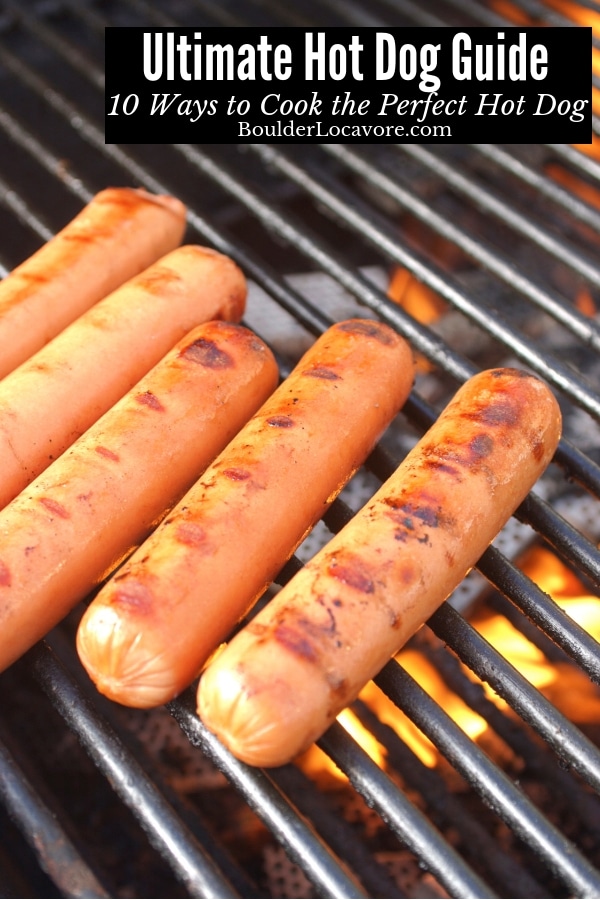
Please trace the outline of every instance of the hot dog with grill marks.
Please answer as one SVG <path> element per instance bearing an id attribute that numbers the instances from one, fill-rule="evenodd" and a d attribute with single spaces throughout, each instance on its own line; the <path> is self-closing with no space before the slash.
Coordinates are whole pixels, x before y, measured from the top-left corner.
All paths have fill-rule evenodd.
<path id="1" fill-rule="evenodd" d="M 196 325 L 211 319 L 240 320 L 245 306 L 246 282 L 239 268 L 228 258 L 210 249 L 196 246 L 184 246 L 174 250 L 91 308 L 27 361 L 0 382 L 0 508 L 11 500 L 128 390 L 179 340 Z"/>
<path id="2" fill-rule="evenodd" d="M 189 684 L 218 645 L 254 603 L 362 461 L 405 400 L 413 380 L 413 361 L 407 343 L 390 328 L 374 321 L 352 320 L 332 326 L 307 352 L 291 374 L 209 468 L 170 515 L 95 598 L 82 620 L 77 637 L 79 657 L 102 693 L 126 705 L 148 707 L 168 701 Z"/>
<path id="3" fill-rule="evenodd" d="M 128 188 L 107 188 L 94 196 L 75 218 L 35 253 L 12 271 L 0 284 L 0 379 L 29 358 L 64 328 L 98 301 L 180 244 L 186 227 L 186 207 L 174 197 L 152 194 L 144 190 Z"/>
<path id="4" fill-rule="evenodd" d="M 490 370 L 472 378 L 459 391 L 438 420 L 366 506 L 333 538 L 232 641 L 204 672 L 198 690 L 198 712 L 205 723 L 240 759 L 257 766 L 283 765 L 317 739 L 340 712 L 445 599 L 474 564 L 548 464 L 559 439 L 561 423 L 557 401 L 541 381 L 516 369 Z"/>
<path id="5" fill-rule="evenodd" d="M 194 330 L 31 485 L 0 512 L 0 670 L 5 668 L 60 620 L 117 562 L 144 538 L 161 517 L 181 496 L 278 384 L 278 369 L 272 354 L 254 334 L 239 325 L 213 321 Z"/>

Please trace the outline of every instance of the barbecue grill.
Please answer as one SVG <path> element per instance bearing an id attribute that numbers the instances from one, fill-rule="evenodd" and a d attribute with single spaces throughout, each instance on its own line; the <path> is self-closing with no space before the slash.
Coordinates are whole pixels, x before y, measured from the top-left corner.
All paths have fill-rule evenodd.
<path id="1" fill-rule="evenodd" d="M 600 319 L 600 168 L 591 146 L 391 145 L 104 145 L 103 32 L 106 25 L 481 26 L 598 24 L 600 4 L 589 0 L 433 0 L 425 6 L 408 0 L 312 0 L 284 10 L 272 1 L 42 2 L 0 4 L 0 263 L 6 273 L 58 230 L 97 191 L 108 185 L 134 185 L 179 196 L 189 207 L 188 241 L 212 245 L 237 261 L 251 282 L 246 322 L 272 345 L 285 376 L 303 351 L 332 321 L 354 314 L 381 318 L 409 339 L 419 358 L 419 373 L 406 407 L 352 482 L 276 579 L 275 591 L 365 501 L 431 423 L 458 385 L 481 368 L 507 364 L 530 369 L 549 383 L 561 403 L 566 429 L 551 467 L 464 583 L 414 638 L 408 648 L 438 680 L 427 683 L 402 656 L 388 664 L 352 709 L 359 733 L 337 721 L 307 757 L 276 770 L 255 770 L 235 760 L 197 720 L 190 691 L 160 711 L 126 711 L 96 694 L 75 657 L 73 639 L 82 608 L 0 677 L 0 895 L 7 897 L 600 897 L 600 722 L 599 717 L 600 649 L 591 629 L 550 597 L 541 573 L 522 564 L 538 550 L 579 583 L 598 617 L 600 574 Z M 531 683 L 511 654 L 478 626 L 487 616 L 510 626 L 558 676 L 554 695 Z M 454 719 L 440 684 L 483 724 L 478 737 Z M 394 714 L 428 742 L 429 763 L 397 726 Z M 580 714 L 582 693 L 591 715 Z"/>

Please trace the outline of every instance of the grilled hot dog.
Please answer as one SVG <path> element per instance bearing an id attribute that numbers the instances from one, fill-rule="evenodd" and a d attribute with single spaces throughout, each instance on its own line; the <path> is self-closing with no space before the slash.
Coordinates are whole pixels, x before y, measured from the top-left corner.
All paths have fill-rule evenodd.
<path id="1" fill-rule="evenodd" d="M 145 191 L 127 188 L 109 188 L 98 193 L 69 224 L 0 282 L 0 379 L 18 366 L 99 300 L 181 243 L 186 224 L 186 207 L 174 197 L 151 194 Z"/>
<path id="2" fill-rule="evenodd" d="M 214 318 L 240 320 L 245 306 L 246 282 L 239 268 L 228 258 L 210 249 L 185 245 L 176 249 L 95 305 L 17 369 L 0 382 L 0 508 L 11 500 L 128 390 L 179 340 L 194 326 Z"/>
<path id="3" fill-rule="evenodd" d="M 482 372 L 464 385 L 437 421 L 373 498 L 280 592 L 232 641 L 203 674 L 198 691 L 199 716 L 240 759 L 257 766 L 283 765 L 320 736 L 339 713 L 457 586 L 528 492 L 553 455 L 560 433 L 560 412 L 553 396 L 541 381 L 513 368 Z"/>
<path id="4" fill-rule="evenodd" d="M 0 670 L 7 666 L 59 621 L 134 546 L 142 540 L 168 508 L 172 506 L 276 386 L 279 372 L 271 352 L 247 329 L 229 323 L 213 322 L 197 327 L 126 395 L 36 480 L 0 513 Z"/>
<path id="5" fill-rule="evenodd" d="M 209 468 L 168 517 L 94 599 L 81 622 L 77 638 L 80 658 L 101 692 L 123 704 L 147 708 L 168 701 L 190 683 L 218 645 L 253 604 L 362 461 L 405 400 L 413 381 L 413 362 L 407 343 L 388 327 L 373 321 L 351 320 L 332 327 L 308 351 L 291 374 Z"/>

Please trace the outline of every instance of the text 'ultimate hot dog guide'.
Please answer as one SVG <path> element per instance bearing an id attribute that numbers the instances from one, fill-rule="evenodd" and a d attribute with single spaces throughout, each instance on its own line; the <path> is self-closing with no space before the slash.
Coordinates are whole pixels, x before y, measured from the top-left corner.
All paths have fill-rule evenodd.
<path id="1" fill-rule="evenodd" d="M 285 142 L 436 142 L 497 141 L 523 143 L 532 141 L 591 142 L 591 28 L 394 28 L 388 29 L 339 27 L 322 29 L 284 28 L 111 28 L 106 29 L 106 88 L 105 125 L 107 142 L 160 143 L 172 142 L 233 143 L 257 141 Z"/>

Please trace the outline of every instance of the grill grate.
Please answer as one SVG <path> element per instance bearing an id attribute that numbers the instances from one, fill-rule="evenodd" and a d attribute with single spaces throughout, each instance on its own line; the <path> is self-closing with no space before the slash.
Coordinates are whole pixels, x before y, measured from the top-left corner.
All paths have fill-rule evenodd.
<path id="1" fill-rule="evenodd" d="M 598 600 L 600 565 L 597 501 L 600 496 L 600 321 L 572 302 L 582 288 L 598 306 L 600 213 L 590 198 L 600 189 L 600 165 L 571 146 L 289 146 L 106 146 L 103 135 L 103 33 L 105 25 L 510 25 L 500 3 L 469 0 L 434 0 L 425 9 L 409 0 L 381 0 L 368 4 L 312 0 L 298 14 L 270 2 L 101 2 L 0 3 L 0 152 L 4 161 L 0 187 L 1 265 L 6 273 L 50 236 L 97 191 L 108 184 L 134 184 L 177 195 L 189 205 L 188 240 L 206 242 L 235 258 L 253 284 L 246 322 L 271 342 L 285 375 L 306 344 L 348 310 L 379 317 L 405 335 L 427 363 L 399 421 L 372 455 L 357 479 L 332 507 L 317 535 L 339 530 L 358 505 L 357 489 L 369 491 L 391 473 L 412 441 L 433 422 L 448 392 L 485 365 L 515 361 L 546 378 L 559 396 L 567 426 L 552 468 L 516 513 L 534 540 L 552 548 Z M 140 720 L 93 694 L 74 655 L 72 638 L 80 610 L 2 676 L 0 766 L 1 825 L 18 851 L 0 854 L 0 876 L 10 896 L 283 896 L 282 885 L 266 877 L 260 849 L 268 841 L 284 854 L 289 895 L 340 897 L 598 896 L 600 892 L 600 755 L 597 728 L 585 728 L 542 694 L 449 602 L 411 642 L 467 705 L 483 717 L 511 760 L 507 771 L 448 717 L 443 705 L 394 660 L 375 679 L 378 688 L 429 737 L 441 755 L 435 769 L 427 768 L 394 730 L 361 699 L 354 708 L 358 717 L 387 750 L 385 771 L 337 722 L 318 744 L 347 777 L 346 800 L 362 808 L 359 827 L 316 778 L 295 765 L 263 773 L 235 761 L 195 717 L 190 692 L 156 714 L 164 740 L 149 749 L 139 739 Z M 477 564 L 483 580 L 474 603 L 486 603 L 533 640 L 545 657 L 600 684 L 600 654 L 597 641 L 565 612 L 496 544 Z M 392 266 L 401 266 L 444 299 L 458 327 L 446 332 L 444 321 L 423 325 L 386 295 Z M 206 767 L 226 798 L 196 785 L 187 790 L 164 774 L 187 771 L 191 760 Z M 516 7 L 538 24 L 573 24 L 549 2 L 520 0 Z M 554 165 L 584 185 L 583 197 L 549 176 Z M 570 513 L 580 501 L 593 505 L 589 530 Z M 308 544 L 286 566 L 276 581 L 281 585 L 300 565 Z M 58 778 L 62 755 L 82 770 L 81 788 L 72 771 Z M 550 802 L 542 803 L 520 775 L 532 775 Z M 488 682 L 509 708 L 501 711 L 482 691 Z M 7 815 L 34 850 L 36 863 L 13 834 Z M 392 864 L 409 860 L 412 878 L 399 877 Z M 173 740 L 178 748 L 171 769 L 163 758 Z M 580 1 L 579 8 L 598 14 L 600 4 Z M 459 262 L 450 266 L 439 241 Z"/>

